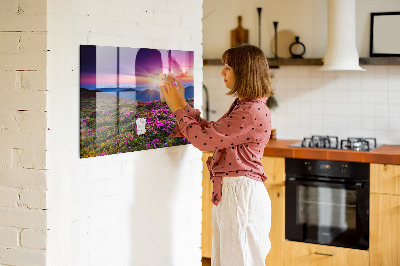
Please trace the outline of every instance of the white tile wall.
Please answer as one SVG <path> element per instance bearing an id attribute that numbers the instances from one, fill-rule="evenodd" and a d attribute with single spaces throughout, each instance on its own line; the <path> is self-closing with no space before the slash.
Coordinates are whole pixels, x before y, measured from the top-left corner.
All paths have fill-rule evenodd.
<path id="1" fill-rule="evenodd" d="M 274 77 L 278 82 L 274 81 L 274 87 L 279 107 L 272 112 L 272 122 L 277 131 L 278 138 L 299 139 L 306 136 L 319 134 L 330 135 L 337 135 L 341 138 L 346 138 L 350 136 L 376 137 L 379 143 L 394 144 L 400 144 L 400 134 L 398 117 L 400 112 L 400 83 L 399 76 L 400 66 L 379 66 L 369 65 L 364 67 L 366 72 L 352 72 L 348 71 L 330 72 L 321 72 L 317 66 L 285 66 L 272 70 Z M 281 81 L 286 80 L 286 86 Z M 288 83 L 293 85 L 289 88 Z M 295 80 L 300 82 L 291 82 Z M 311 120 L 311 129 L 309 125 Z"/>
<path id="2" fill-rule="evenodd" d="M 277 129 L 277 137 L 283 139 L 302 139 L 303 137 L 320 134 L 325 135 L 336 135 L 340 138 L 355 137 L 376 137 L 378 142 L 384 144 L 400 144 L 400 66 L 384 65 L 365 65 L 366 72 L 350 71 L 326 72 L 320 71 L 318 66 L 282 66 L 278 69 L 270 69 L 273 76 L 273 86 L 279 107 L 272 111 L 272 126 Z M 204 83 L 211 91 L 210 109 L 218 111 L 211 115 L 212 120 L 216 120 L 227 110 L 233 99 L 223 95 L 226 90 L 219 74 L 219 66 L 205 66 L 204 71 Z"/>

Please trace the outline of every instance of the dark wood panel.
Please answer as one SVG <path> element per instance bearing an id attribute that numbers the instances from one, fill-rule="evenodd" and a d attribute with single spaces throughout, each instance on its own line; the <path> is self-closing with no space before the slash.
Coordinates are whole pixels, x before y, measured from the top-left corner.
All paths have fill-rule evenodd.
<path id="1" fill-rule="evenodd" d="M 400 65 L 400 57 L 369 57 L 367 58 L 360 58 L 359 63 L 360 61 L 360 65 Z"/>
<path id="2" fill-rule="evenodd" d="M 272 58 L 268 58 L 269 66 L 271 67 L 275 67 L 287 65 L 323 65 L 323 58 L 277 58 L 279 59 Z M 400 65 L 400 57 L 369 57 L 365 58 L 360 58 L 359 61 L 360 65 Z M 203 59 L 203 66 L 210 65 L 223 65 L 221 59 Z"/>

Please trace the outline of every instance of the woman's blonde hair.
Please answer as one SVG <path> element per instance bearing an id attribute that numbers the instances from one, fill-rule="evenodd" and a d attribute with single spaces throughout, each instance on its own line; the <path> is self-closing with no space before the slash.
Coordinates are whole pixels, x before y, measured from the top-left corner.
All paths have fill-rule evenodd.
<path id="1" fill-rule="evenodd" d="M 274 94 L 271 87 L 271 80 L 269 70 L 268 62 L 262 50 L 255 46 L 251 45 L 241 45 L 225 51 L 222 56 L 222 63 L 226 64 L 234 70 L 235 80 L 234 88 L 229 91 L 226 95 L 233 95 L 240 98 L 250 98 L 252 99 L 262 97 L 268 97 Z"/>

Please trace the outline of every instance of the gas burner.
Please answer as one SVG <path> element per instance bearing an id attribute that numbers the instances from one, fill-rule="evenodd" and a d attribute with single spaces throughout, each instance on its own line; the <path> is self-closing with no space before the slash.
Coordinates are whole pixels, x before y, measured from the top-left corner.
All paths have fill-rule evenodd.
<path id="1" fill-rule="evenodd" d="M 349 139 L 345 139 L 341 140 L 341 147 L 339 148 L 346 150 L 366 151 L 369 151 L 378 147 L 377 146 L 376 138 L 347 138 Z"/>
<path id="2" fill-rule="evenodd" d="M 338 137 L 334 136 L 320 136 L 314 135 L 310 138 L 304 138 L 301 144 L 301 147 L 312 148 L 321 148 L 338 149 Z"/>
<path id="3" fill-rule="evenodd" d="M 371 138 L 351 137 L 341 140 L 339 145 L 338 137 L 334 136 L 322 136 L 314 135 L 310 138 L 304 138 L 302 142 L 298 142 L 288 146 L 296 147 L 311 148 L 334 149 L 348 150 L 361 151 L 370 151 L 382 145 L 377 145 L 376 138 Z"/>

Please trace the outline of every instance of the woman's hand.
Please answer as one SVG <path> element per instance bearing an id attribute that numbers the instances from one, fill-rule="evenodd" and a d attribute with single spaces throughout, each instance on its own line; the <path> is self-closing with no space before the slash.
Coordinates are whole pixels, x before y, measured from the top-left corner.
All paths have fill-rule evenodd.
<path id="1" fill-rule="evenodd" d="M 181 106 L 185 107 L 187 103 L 185 97 L 185 89 L 183 85 L 180 81 L 180 80 L 176 78 L 173 74 L 168 74 L 167 79 L 167 81 L 171 81 L 172 83 L 172 84 L 176 85 L 178 92 L 179 101 Z"/>
<path id="2" fill-rule="evenodd" d="M 184 96 L 184 88 L 181 82 L 174 77 L 170 75 L 168 75 L 168 77 L 164 83 L 160 88 L 164 95 L 166 102 L 172 113 L 179 109 L 184 109 L 186 106 L 186 102 Z"/>
<path id="3" fill-rule="evenodd" d="M 181 106 L 185 107 L 187 103 L 185 97 L 185 89 L 183 85 L 180 81 L 180 80 L 176 78 L 176 77 L 169 73 L 168 78 L 169 79 L 178 86 L 178 95 Z"/>

